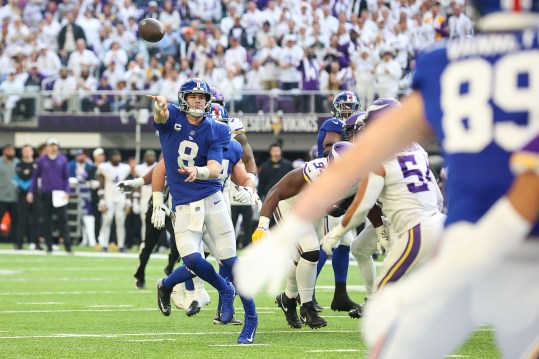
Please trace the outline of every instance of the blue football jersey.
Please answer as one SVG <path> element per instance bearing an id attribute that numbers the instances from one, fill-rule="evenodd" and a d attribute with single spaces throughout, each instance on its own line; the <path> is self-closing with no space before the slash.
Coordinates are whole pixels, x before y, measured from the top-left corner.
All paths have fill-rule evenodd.
<path id="1" fill-rule="evenodd" d="M 344 122 L 337 118 L 329 118 L 322 124 L 318 132 L 317 139 L 317 144 L 318 158 L 323 157 L 324 153 L 323 141 L 324 141 L 327 132 L 331 132 L 341 134 Z"/>
<path id="2" fill-rule="evenodd" d="M 422 95 L 426 117 L 439 139 L 449 170 L 446 191 L 448 206 L 447 225 L 462 220 L 474 223 L 508 190 L 513 178 L 508 165 L 510 154 L 526 145 L 539 131 L 539 59 L 538 32 L 529 30 L 525 32 L 514 32 L 482 34 L 474 38 L 455 40 L 434 48 L 419 57 L 412 85 Z M 537 223 L 532 233 L 539 234 Z"/>
<path id="3" fill-rule="evenodd" d="M 184 180 L 188 177 L 178 172 L 179 168 L 185 166 L 206 166 L 209 159 L 222 163 L 224 150 L 229 146 L 231 135 L 229 127 L 225 124 L 214 121 L 208 116 L 197 126 L 189 123 L 185 114 L 179 110 L 176 105 L 168 104 L 169 118 L 164 124 L 153 123 L 158 132 L 166 168 L 166 175 L 172 197 L 172 207 L 193 202 L 205 198 L 221 189 L 221 183 L 220 179 L 197 180 L 189 183 Z"/>
<path id="4" fill-rule="evenodd" d="M 233 168 L 241 159 L 243 155 L 243 149 L 241 144 L 237 140 L 232 139 L 227 150 L 223 152 L 223 157 L 221 173 L 219 177 L 222 183 L 222 190 L 226 182 L 229 178 L 232 172 Z"/>

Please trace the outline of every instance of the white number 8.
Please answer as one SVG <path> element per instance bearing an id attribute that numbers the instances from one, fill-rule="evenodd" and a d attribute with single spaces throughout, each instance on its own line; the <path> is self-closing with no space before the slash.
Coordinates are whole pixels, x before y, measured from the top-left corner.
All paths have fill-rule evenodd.
<path id="1" fill-rule="evenodd" d="M 183 168 L 181 167 L 188 166 L 194 166 L 195 162 L 194 160 L 198 153 L 199 147 L 195 142 L 185 140 L 180 143 L 178 150 L 178 167 Z"/>
<path id="2" fill-rule="evenodd" d="M 507 151 L 514 151 L 525 145 L 537 131 L 539 127 L 539 100 L 537 96 L 539 88 L 539 52 L 535 51 L 529 51 L 516 54 L 506 55 L 493 65 L 483 59 L 473 59 L 456 62 L 448 66 L 441 76 L 441 91 L 443 95 L 441 101 L 441 106 L 444 113 L 442 124 L 445 135 L 444 147 L 448 153 L 461 152 L 480 152 L 494 140 L 500 147 Z M 489 101 L 503 111 L 508 113 L 506 121 L 494 122 L 493 108 Z M 528 112 L 528 124 L 518 124 L 510 117 L 512 113 Z M 518 76 L 527 76 L 527 86 L 518 87 Z M 465 83 L 468 87 L 464 94 L 460 92 Z"/>

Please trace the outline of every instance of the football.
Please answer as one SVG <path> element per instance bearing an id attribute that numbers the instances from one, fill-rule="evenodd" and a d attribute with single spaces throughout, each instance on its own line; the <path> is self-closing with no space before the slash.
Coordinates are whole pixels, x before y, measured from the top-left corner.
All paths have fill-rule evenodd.
<path id="1" fill-rule="evenodd" d="M 138 31 L 140 35 L 145 41 L 152 42 L 158 42 L 163 38 L 165 31 L 163 24 L 159 21 L 155 19 L 151 18 L 146 18 L 141 20 L 138 26 Z"/>

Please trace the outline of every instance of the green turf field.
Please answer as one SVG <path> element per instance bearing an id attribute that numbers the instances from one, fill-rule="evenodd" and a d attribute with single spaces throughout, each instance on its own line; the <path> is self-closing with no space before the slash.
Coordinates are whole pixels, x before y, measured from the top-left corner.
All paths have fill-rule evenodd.
<path id="1" fill-rule="evenodd" d="M 287 327 L 284 317 L 271 298 L 263 294 L 257 300 L 259 327 L 254 346 L 240 346 L 235 344 L 241 327 L 214 325 L 212 321 L 216 305 L 216 291 L 207 287 L 213 302 L 197 315 L 190 318 L 174 307 L 171 317 L 163 317 L 156 307 L 155 279 L 162 277 L 162 269 L 165 265 L 164 257 L 151 259 L 147 271 L 147 290 L 136 290 L 132 276 L 138 262 L 132 254 L 123 256 L 111 254 L 97 257 L 80 256 L 50 255 L 33 252 L 15 253 L 3 244 L 0 248 L 0 358 L 215 358 L 219 357 L 238 358 L 287 358 L 316 357 L 361 358 L 366 356 L 366 347 L 358 331 L 360 321 L 349 318 L 347 313 L 332 312 L 329 308 L 333 292 L 332 267 L 327 265 L 318 282 L 317 299 L 326 308 L 322 313 L 329 325 L 321 330 L 312 330 L 307 327 L 297 330 Z M 453 357 L 464 358 L 499 358 L 493 339 L 493 330 L 483 326 Z M 350 292 L 352 298 L 362 302 L 363 293 L 357 290 L 361 285 L 357 267 L 351 264 L 348 284 L 357 289 Z M 242 318 L 241 302 L 236 299 L 237 316 Z"/>

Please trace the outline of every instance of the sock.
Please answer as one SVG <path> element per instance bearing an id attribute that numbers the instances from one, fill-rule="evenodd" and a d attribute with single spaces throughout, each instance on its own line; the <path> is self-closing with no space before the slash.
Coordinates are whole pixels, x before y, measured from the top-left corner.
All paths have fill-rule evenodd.
<path id="1" fill-rule="evenodd" d="M 220 264 L 219 267 L 219 274 L 224 278 L 230 281 L 231 281 L 232 274 L 231 271 L 228 266 L 229 265 L 233 265 L 233 263 L 231 264 L 230 263 L 227 265 Z M 230 260 L 228 259 L 229 260 L 224 260 L 226 261 Z"/>
<path id="2" fill-rule="evenodd" d="M 243 305 L 245 316 L 257 316 L 256 309 L 254 300 L 249 298 L 249 299 L 239 295 Z M 228 272 L 229 276 L 229 280 L 233 282 L 232 268 L 238 257 L 233 257 L 221 261 L 223 269 L 223 273 Z"/>
<path id="3" fill-rule="evenodd" d="M 227 282 L 217 273 L 211 263 L 202 258 L 201 253 L 193 253 L 186 256 L 182 258 L 186 266 L 198 276 L 202 279 L 207 282 L 219 291 L 227 290 L 228 286 Z"/>
<path id="4" fill-rule="evenodd" d="M 319 259 L 317 266 L 317 278 L 323 268 L 328 258 L 328 256 L 326 252 L 320 248 L 320 252 Z"/>
<path id="5" fill-rule="evenodd" d="M 349 263 L 349 259 L 350 247 L 348 246 L 340 245 L 333 250 L 332 264 L 334 271 L 335 282 L 346 282 Z"/>
<path id="6" fill-rule="evenodd" d="M 188 291 L 193 291 L 195 290 L 194 283 L 192 277 L 185 281 L 185 289 Z"/>
<path id="7" fill-rule="evenodd" d="M 286 289 L 285 290 L 285 294 L 288 298 L 293 299 L 294 297 L 295 299 L 298 294 L 298 287 L 296 277 L 296 265 L 293 261 L 290 263 L 290 267 L 287 279 Z"/>
<path id="8" fill-rule="evenodd" d="M 164 279 L 163 284 L 165 288 L 171 290 L 175 285 L 190 280 L 192 284 L 192 282 L 191 278 L 195 275 L 189 271 L 185 265 L 176 268 L 168 277 Z"/>
<path id="9" fill-rule="evenodd" d="M 301 303 L 304 303 L 312 301 L 314 288 L 316 280 L 316 276 L 317 264 L 316 262 L 309 261 L 301 257 L 296 268 L 296 274 L 297 286 L 300 297 Z"/>

